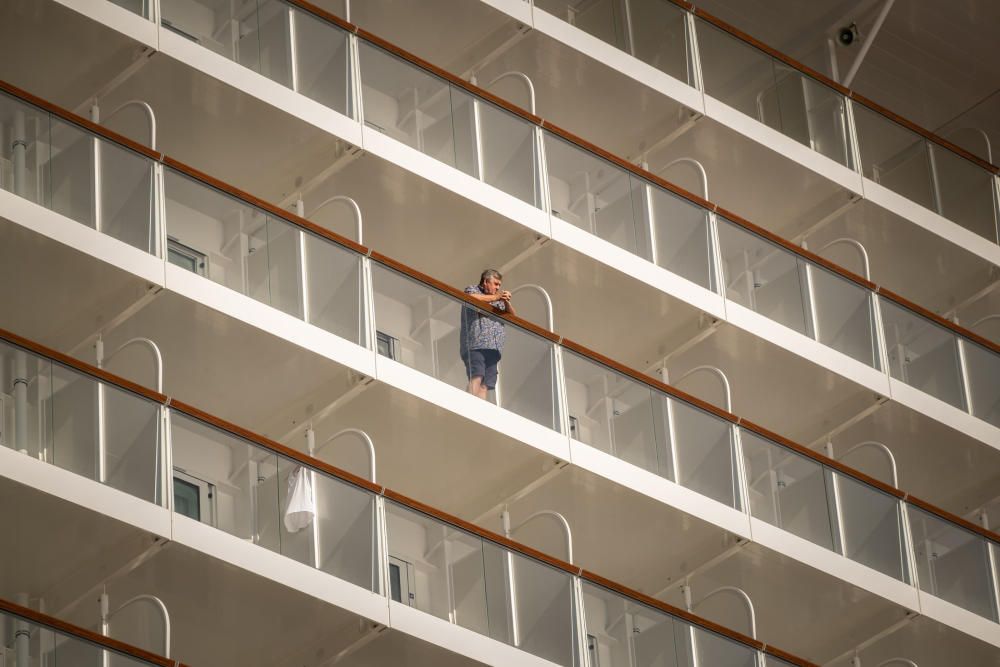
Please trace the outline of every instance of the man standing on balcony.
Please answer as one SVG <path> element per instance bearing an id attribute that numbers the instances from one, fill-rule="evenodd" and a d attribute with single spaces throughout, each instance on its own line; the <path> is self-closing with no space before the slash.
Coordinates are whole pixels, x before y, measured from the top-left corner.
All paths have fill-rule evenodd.
<path id="1" fill-rule="evenodd" d="M 498 367 L 505 338 L 504 323 L 502 319 L 491 316 L 471 306 L 464 306 L 462 310 L 460 333 L 460 355 L 466 367 L 468 382 L 467 391 L 483 399 L 487 399 L 487 391 L 495 389 L 498 373 Z M 500 289 L 503 275 L 493 269 L 488 269 L 482 272 L 479 284 L 467 287 L 464 291 L 471 298 L 484 304 L 489 304 L 495 308 L 511 315 L 515 314 L 511 301 L 511 292 Z"/>

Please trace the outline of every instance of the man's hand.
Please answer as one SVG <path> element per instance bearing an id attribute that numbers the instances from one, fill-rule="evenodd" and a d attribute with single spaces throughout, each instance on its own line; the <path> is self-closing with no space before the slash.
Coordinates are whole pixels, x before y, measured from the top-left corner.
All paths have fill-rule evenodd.
<path id="1" fill-rule="evenodd" d="M 510 303 L 512 297 L 511 292 L 506 290 L 502 290 L 495 295 L 500 299 L 504 301 Z"/>

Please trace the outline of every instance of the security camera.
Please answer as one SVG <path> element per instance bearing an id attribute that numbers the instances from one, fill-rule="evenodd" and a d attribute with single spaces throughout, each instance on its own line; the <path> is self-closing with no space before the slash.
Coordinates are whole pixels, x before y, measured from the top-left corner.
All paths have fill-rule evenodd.
<path id="1" fill-rule="evenodd" d="M 838 32 L 838 42 L 843 46 L 848 46 L 854 43 L 859 36 L 857 26 L 854 22 L 848 26 L 841 28 Z"/>

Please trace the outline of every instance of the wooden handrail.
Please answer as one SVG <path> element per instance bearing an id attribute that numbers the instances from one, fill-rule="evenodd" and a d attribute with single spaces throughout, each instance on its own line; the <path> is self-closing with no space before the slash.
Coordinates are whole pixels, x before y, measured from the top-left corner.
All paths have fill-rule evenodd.
<path id="1" fill-rule="evenodd" d="M 57 632 L 129 657 L 162 667 L 188 667 L 184 663 L 163 657 L 146 650 L 75 625 L 63 620 L 18 604 L 0 597 L 0 612 L 21 618 L 26 621 L 36 625 L 43 626 Z"/>

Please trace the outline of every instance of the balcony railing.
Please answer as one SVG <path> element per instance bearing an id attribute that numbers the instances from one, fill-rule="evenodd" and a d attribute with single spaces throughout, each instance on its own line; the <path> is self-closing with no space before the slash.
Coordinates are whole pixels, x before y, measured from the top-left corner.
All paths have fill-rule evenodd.
<path id="1" fill-rule="evenodd" d="M 340 335 L 456 387 L 465 387 L 456 329 L 464 307 L 504 320 L 509 344 L 494 400 L 504 409 L 600 449 L 729 506 L 753 514 L 752 489 L 760 492 L 758 476 L 747 471 L 755 465 L 741 448 L 742 434 L 749 429 L 832 470 L 828 504 L 831 539 L 822 538 L 823 528 L 806 538 L 911 584 L 916 567 L 913 550 L 888 518 L 874 527 L 885 544 L 905 543 L 906 557 L 887 565 L 888 547 L 856 546 L 867 529 L 853 523 L 850 499 L 868 494 L 872 502 L 882 503 L 878 490 L 902 499 L 905 494 L 717 408 L 520 319 L 492 312 L 456 289 L 161 155 L 153 165 L 161 183 L 175 183 L 163 196 L 178 219 L 166 218 L 162 244 L 170 249 L 169 228 L 182 233 L 208 233 L 219 250 L 201 254 L 209 264 L 203 268 L 169 253 L 166 259 Z M 941 367 L 961 378 L 961 391 L 940 395 L 980 398 L 967 403 L 995 421 L 1000 390 L 1000 374 L 992 370 L 1000 357 L 991 349 L 955 335 L 958 327 L 942 328 L 930 315 L 920 316 L 897 297 L 868 288 L 868 301 L 853 294 L 847 308 L 828 311 L 800 305 L 810 294 L 856 290 L 855 284 L 840 280 L 841 271 L 816 259 L 815 265 L 798 265 L 803 255 L 794 256 L 795 268 L 774 269 L 788 248 L 781 240 L 757 231 L 758 250 L 742 246 L 755 292 L 767 284 L 775 288 L 753 307 L 773 309 L 775 318 L 797 318 L 813 331 L 833 331 L 827 341 L 863 356 L 871 342 L 865 323 L 880 306 L 891 309 L 887 317 L 906 316 L 935 335 L 905 322 L 893 327 L 892 347 L 898 357 L 882 353 L 904 381 L 933 390 L 943 387 Z M 97 441 L 96 478 L 114 484 L 116 460 L 131 461 L 133 456 L 113 452 L 132 449 L 129 438 L 149 428 L 148 421 L 136 422 L 130 407 L 131 422 L 112 428 L 106 423 L 118 400 L 99 384 L 98 393 L 104 397 L 102 440 Z M 317 284 L 309 266 L 310 248 L 320 248 L 329 265 L 322 270 L 342 280 Z M 995 535 L 939 510 L 937 514 L 972 531 L 984 545 Z M 143 498 L 161 498 L 162 479 L 149 477 Z M 808 290 L 781 284 L 810 279 L 812 272 L 824 277 Z M 775 494 L 761 518 L 785 516 Z M 992 581 L 980 581 L 975 590 L 996 591 Z M 73 121 L 73 115 L 48 104 L 49 110 Z M 732 228 L 745 237 L 750 223 Z M 95 126 L 105 139 L 116 136 Z M 43 388 L 39 404 L 42 410 L 47 394 Z M 309 319 L 309 313 L 324 313 L 321 319 Z M 958 361 L 946 365 L 952 350 Z M 868 486 L 855 492 L 855 481 Z M 989 618 L 997 619 L 995 601 Z M 728 235 L 718 233 L 729 249 Z M 157 420 L 156 437 L 164 431 Z M 241 248 L 226 255 L 225 247 Z"/>
<path id="2" fill-rule="evenodd" d="M 36 665 L 91 665 L 112 664 L 127 667 L 153 666 L 160 667 L 187 667 L 183 663 L 157 655 L 145 650 L 91 631 L 16 603 L 0 598 L 0 628 L 10 628 L 7 632 L 0 633 L 0 664 L 21 666 Z"/>
<path id="3" fill-rule="evenodd" d="M 611 664 L 632 667 L 655 664 L 657 651 L 676 651 L 681 665 L 757 666 L 778 658 L 806 667 L 813 664 L 605 579 L 428 506 L 173 399 L 162 396 L 154 403 L 170 423 L 162 450 L 169 458 L 149 458 L 126 471 L 135 483 L 122 489 L 133 494 L 150 480 L 170 476 L 174 492 L 156 501 L 175 513 L 206 524 L 378 594 L 565 667 L 595 666 L 585 644 L 587 632 L 609 621 L 613 607 L 621 607 L 635 636 L 637 653 L 630 659 L 627 652 L 611 657 Z M 24 359 L 35 368 L 59 364 L 90 380 L 132 386 L 129 382 L 0 329 L 2 369 L 17 368 L 26 376 Z M 16 432 L 47 407 L 43 399 L 19 397 L 10 417 Z M 299 507 L 292 501 L 304 480 L 308 480 L 310 521 L 300 522 L 293 515 Z M 92 433 L 78 432 L 65 448 L 79 452 L 92 452 L 96 429 Z M 143 441 L 151 447 L 160 442 L 150 433 Z M 37 383 L 36 377 L 19 377 L 18 383 Z M 601 633 L 619 632 L 609 625 Z"/>
<path id="4" fill-rule="evenodd" d="M 240 39 L 217 51 L 370 126 L 428 155 L 697 284 L 991 424 L 1000 427 L 1000 346 L 957 326 L 844 269 L 584 141 L 300 0 L 270 0 L 258 9 L 251 5 L 222 23 L 249 22 Z M 272 216 L 206 202 L 201 208 L 215 209 L 216 225 L 225 223 L 219 216 L 258 215 L 254 240 L 204 251 L 217 257 L 210 270 L 214 278 L 300 317 L 307 312 L 305 285 L 293 286 L 289 275 L 296 270 L 290 255 L 294 233 L 281 234 L 281 223 Z M 917 329 L 938 330 L 953 339 L 954 359 L 947 362 L 931 357 L 920 336 L 887 330 L 905 318 Z M 273 231 L 276 259 L 239 259 L 234 253 L 257 251 Z M 323 95 L 303 84 L 296 73 L 320 67 Z M 139 226 L 130 235 L 154 245 L 172 243 Z M 183 188 L 168 172 L 165 180 L 179 192 L 162 196 L 185 207 Z M 217 33 L 220 27 L 191 23 L 189 34 Z M 277 288 L 264 284 L 260 268 L 267 262 Z M 170 26 L 178 31 L 188 14 L 179 10 Z M 957 202 L 973 202 L 963 189 L 950 197 Z M 654 0 L 670 11 L 681 11 L 665 0 Z M 711 24 L 705 30 L 736 39 Z M 321 250 L 311 235 L 300 242 Z M 242 263 L 242 275 L 223 267 Z M 170 1 L 164 3 L 164 21 L 171 15 Z M 339 90 L 335 103 L 327 93 Z M 222 231 L 227 240 L 236 232 Z"/>
<path id="5" fill-rule="evenodd" d="M 582 4 L 576 0 L 535 0 L 535 6 L 695 88 L 807 147 L 995 243 L 1000 242 L 997 175 L 1000 168 L 893 113 L 810 68 L 764 44 L 684 0 L 602 0 Z"/>

